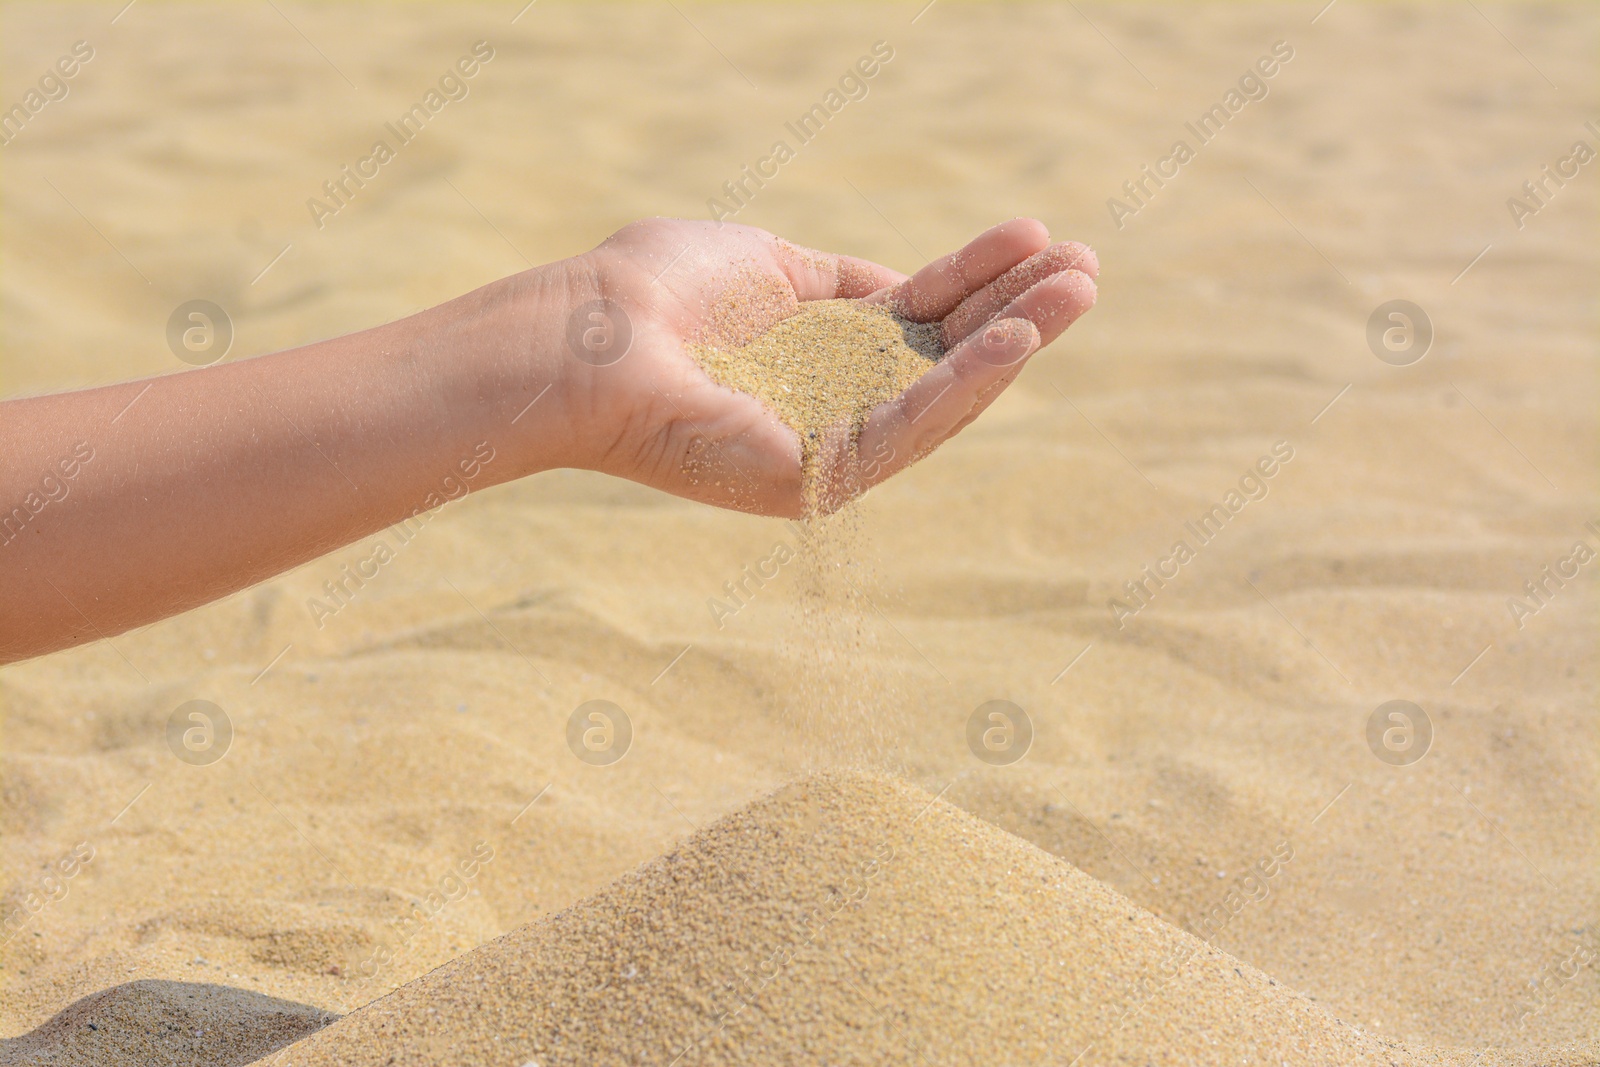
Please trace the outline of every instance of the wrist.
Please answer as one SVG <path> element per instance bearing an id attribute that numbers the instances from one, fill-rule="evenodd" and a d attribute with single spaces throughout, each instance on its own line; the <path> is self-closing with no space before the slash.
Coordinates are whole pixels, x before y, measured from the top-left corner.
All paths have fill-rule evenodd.
<path id="1" fill-rule="evenodd" d="M 570 359 L 565 342 L 567 321 L 573 311 L 598 290 L 592 271 L 583 257 L 574 257 L 506 277 L 409 319 L 415 330 L 409 350 L 427 364 L 425 379 L 437 400 L 451 412 L 447 420 L 458 428 L 463 441 L 476 448 L 485 441 L 498 457 L 474 489 L 554 468 L 586 465 L 572 419 Z"/>

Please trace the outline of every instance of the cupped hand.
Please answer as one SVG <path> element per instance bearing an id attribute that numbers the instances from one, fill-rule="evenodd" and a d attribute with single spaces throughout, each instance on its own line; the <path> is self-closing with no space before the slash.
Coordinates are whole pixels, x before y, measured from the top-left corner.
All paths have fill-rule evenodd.
<path id="1" fill-rule="evenodd" d="M 1018 219 L 993 227 L 956 252 L 933 261 L 909 278 L 873 262 L 799 247 L 754 227 L 707 221 L 652 219 L 628 225 L 581 259 L 593 298 L 575 312 L 564 392 L 573 431 L 582 438 L 586 466 L 706 503 L 761 514 L 798 518 L 807 510 L 802 487 L 799 437 L 756 398 L 715 383 L 702 370 L 687 347 L 728 328 L 717 320 L 719 303 L 733 290 L 761 297 L 745 303 L 746 327 L 759 333 L 814 299 L 852 298 L 886 305 L 914 322 L 940 322 L 948 354 L 898 397 L 875 408 L 853 441 L 847 427 L 830 436 L 819 462 L 827 492 L 810 506 L 831 509 L 916 461 L 974 420 L 1017 375 L 1031 353 L 1051 341 L 1094 304 L 1098 265 L 1092 250 L 1074 242 L 1051 244 L 1046 227 L 1032 219 Z"/>

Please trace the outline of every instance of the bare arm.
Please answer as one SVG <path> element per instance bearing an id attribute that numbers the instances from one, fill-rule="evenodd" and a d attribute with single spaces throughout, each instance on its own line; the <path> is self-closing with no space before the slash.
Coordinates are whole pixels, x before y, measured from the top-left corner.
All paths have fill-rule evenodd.
<path id="1" fill-rule="evenodd" d="M 0 663 L 119 633 L 234 592 L 469 491 L 558 466 L 598 469 L 707 502 L 773 514 L 798 513 L 798 441 L 754 399 L 711 384 L 682 350 L 729 261 L 753 259 L 790 284 L 801 301 L 839 296 L 889 298 L 973 333 L 972 354 L 957 350 L 923 380 L 942 374 L 936 410 L 914 430 L 893 402 L 874 413 L 874 423 L 909 460 L 960 428 L 1015 376 L 1023 358 L 1093 303 L 1093 254 L 1078 253 L 1065 271 L 1038 223 L 1014 223 L 990 231 L 969 247 L 966 273 L 941 260 L 908 282 L 887 268 L 795 248 L 751 228 L 658 220 L 629 227 L 590 254 L 524 272 L 393 324 L 271 355 L 109 387 L 0 403 Z M 567 345 L 569 315 L 602 295 L 630 319 L 634 339 L 626 357 L 606 367 L 576 359 Z M 725 479 L 691 477 L 686 460 L 708 444 L 738 471 L 746 490 L 736 499 L 725 495 Z M 1040 279 L 1013 299 L 1011 291 L 1031 269 Z M 673 275 L 654 277 L 676 255 Z M 973 347 L 987 322 L 987 348 Z"/>
<path id="2" fill-rule="evenodd" d="M 552 377 L 553 353 L 529 340 L 549 332 L 544 316 L 567 303 L 568 270 L 522 274 L 397 323 L 284 352 L 154 379 L 0 404 L 0 550 L 0 657 L 10 660 L 123 631 L 243 588 L 409 516 L 455 485 L 483 486 L 566 461 L 546 408 L 511 420 Z M 482 443 L 493 449 L 494 461 L 482 463 Z M 469 480 L 461 463 L 482 468 Z"/>

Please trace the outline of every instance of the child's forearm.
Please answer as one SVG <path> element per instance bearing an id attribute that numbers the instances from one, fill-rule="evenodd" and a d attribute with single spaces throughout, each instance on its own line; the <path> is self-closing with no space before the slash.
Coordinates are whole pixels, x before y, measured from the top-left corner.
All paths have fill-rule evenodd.
<path id="1" fill-rule="evenodd" d="M 556 396 L 527 407 L 552 380 L 577 273 L 557 264 L 518 275 L 397 323 L 271 355 L 143 381 L 0 404 L 0 663 L 119 633 L 233 592 L 428 508 L 453 495 L 566 463 Z"/>

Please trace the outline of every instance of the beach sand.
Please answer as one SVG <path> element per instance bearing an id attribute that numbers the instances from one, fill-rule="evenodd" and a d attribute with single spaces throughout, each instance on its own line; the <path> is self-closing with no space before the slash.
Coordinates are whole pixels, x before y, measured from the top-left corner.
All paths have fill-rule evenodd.
<path id="1" fill-rule="evenodd" d="M 492 1039 L 469 980 L 527 984 L 497 991 L 517 1054 L 549 1067 L 566 1047 L 664 1050 L 717 1019 L 715 960 L 761 961 L 884 832 L 900 834 L 880 880 L 740 1015 L 680 1063 L 799 1059 L 844 1026 L 839 1058 L 948 1062 L 1007 1049 L 1024 1062 L 1194 1061 L 1600 1063 L 1600 843 L 1596 839 L 1596 602 L 1591 564 L 1556 587 L 1542 573 L 1596 545 L 1596 187 L 1592 163 L 1516 224 L 1506 202 L 1593 132 L 1600 15 L 1584 6 L 1366 4 L 1316 5 L 724 5 L 247 6 L 10 4 L 0 9 L 7 106 L 80 39 L 95 56 L 4 150 L 0 392 L 9 397 L 180 369 L 165 324 L 182 301 L 208 298 L 231 315 L 235 359 L 387 321 L 532 264 L 576 253 L 641 215 L 696 215 L 882 40 L 894 57 L 748 201 L 735 220 L 910 271 L 1004 217 L 1033 215 L 1098 252 L 1099 303 L 960 438 L 862 500 L 818 545 L 798 526 L 709 509 L 587 473 L 555 472 L 452 502 L 407 541 L 383 533 L 214 605 L 124 636 L 0 671 L 1 1063 L 245 1062 L 342 1015 L 280 1061 L 369 1063 Z M 306 204 L 481 39 L 495 58 L 320 229 Z M 1253 100 L 1117 226 L 1107 205 L 1282 40 L 1295 50 Z M 1395 298 L 1423 306 L 1435 332 L 1424 359 L 1391 366 L 1368 349 L 1368 318 Z M 598 699 L 626 713 L 632 740 L 611 764 L 569 738 L 574 708 Z M 198 753 L 168 744 L 174 712 L 198 699 L 225 712 L 232 739 Z M 1032 742 L 1019 762 L 968 737 L 975 708 L 1000 699 Z M 1427 715 L 1427 749 L 1384 748 L 1379 706 L 1401 699 Z M 1193 935 L 1211 943 L 1120 1026 L 1154 965 Z M 876 776 L 807 780 L 821 815 L 777 789 L 842 761 Z M 381 540 L 394 558 L 352 583 Z"/>
<path id="2" fill-rule="evenodd" d="M 945 355 L 940 324 L 911 322 L 888 308 L 850 299 L 816 300 L 802 306 L 745 345 L 692 343 L 689 351 L 705 374 L 720 385 L 755 396 L 800 438 L 802 489 L 808 519 L 821 513 L 818 505 L 829 495 L 846 501 L 860 491 L 826 472 L 822 458 L 829 443 L 862 462 L 871 463 L 873 456 L 859 456 L 858 436 L 873 409 L 900 396 Z M 740 294 L 737 281 L 726 300 L 737 307 L 736 319 L 749 319 L 748 304 L 762 304 L 759 288 L 754 296 Z M 841 545 L 853 549 L 853 541 Z"/>
<path id="3" fill-rule="evenodd" d="M 1098 1043 L 1109 1062 L 1237 1063 L 1242 1050 L 1270 1061 L 1351 1062 L 1378 1060 L 1387 1049 L 1271 979 L 1161 921 L 1070 865 L 894 779 L 814 776 L 721 821 L 572 909 L 484 946 L 324 1030 L 283 1056 L 284 1067 L 347 1064 L 703 1062 L 884 1064 L 901 1062 L 1058 1063 Z"/>

